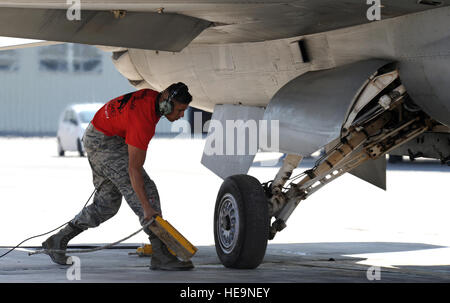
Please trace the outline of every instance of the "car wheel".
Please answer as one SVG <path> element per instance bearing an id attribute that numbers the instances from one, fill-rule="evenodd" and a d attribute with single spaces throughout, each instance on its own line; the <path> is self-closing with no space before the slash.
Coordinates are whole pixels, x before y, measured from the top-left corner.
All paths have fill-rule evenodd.
<path id="1" fill-rule="evenodd" d="M 57 139 L 57 152 L 59 156 L 64 156 L 65 154 L 65 152 L 62 147 L 61 142 L 59 136 Z"/>
<path id="2" fill-rule="evenodd" d="M 84 153 L 82 146 L 81 140 L 78 137 L 77 142 L 77 149 L 79 153 L 80 157 L 84 157 L 85 156 Z"/>
<path id="3" fill-rule="evenodd" d="M 223 265 L 230 268 L 251 269 L 255 268 L 260 265 L 264 257 L 267 245 L 269 230 L 268 204 L 261 184 L 256 178 L 246 175 L 235 175 L 225 179 L 219 191 L 216 201 L 214 219 L 214 235 L 216 251 L 219 258 Z"/>

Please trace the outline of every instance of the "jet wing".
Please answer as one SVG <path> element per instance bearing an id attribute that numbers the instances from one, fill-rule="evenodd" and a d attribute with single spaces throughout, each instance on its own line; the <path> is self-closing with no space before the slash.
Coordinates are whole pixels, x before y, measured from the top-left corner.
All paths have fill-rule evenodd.
<path id="1" fill-rule="evenodd" d="M 198 0 L 172 1 L 115 0 L 111 1 L 97 0 L 70 1 L 62 0 L 45 1 L 41 0 L 0 0 L 0 36 L 101 45 L 168 51 L 179 51 L 190 43 L 209 43 L 214 44 L 227 43 L 256 42 L 312 34 L 369 22 L 367 12 L 377 1 L 368 4 L 362 0 L 349 0 L 345 1 L 327 0 L 302 1 L 260 0 L 241 1 L 235 0 L 222 0 L 202 1 Z M 389 18 L 447 5 L 448 1 L 404 0 L 383 0 L 380 9 L 382 19 Z M 81 20 L 70 21 L 67 17 L 68 10 L 74 9 L 74 3 L 79 3 Z"/>
<path id="2" fill-rule="evenodd" d="M 135 48 L 171 51 L 180 51 L 186 46 L 204 29 L 209 26 L 210 22 L 179 14 L 166 13 L 162 14 L 154 12 L 131 12 L 127 13 L 121 12 L 99 11 L 87 10 L 80 13 L 80 20 L 69 20 L 67 16 L 67 10 L 57 9 L 25 8 L 0 8 L 0 36 L 24 38 L 77 43 Z"/>

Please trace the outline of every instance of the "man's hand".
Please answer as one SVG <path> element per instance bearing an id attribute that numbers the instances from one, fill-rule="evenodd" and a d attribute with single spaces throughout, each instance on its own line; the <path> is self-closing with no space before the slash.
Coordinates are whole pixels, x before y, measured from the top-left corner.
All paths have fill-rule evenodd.
<path id="1" fill-rule="evenodd" d="M 151 206 L 146 206 L 148 207 L 144 207 L 144 219 L 147 223 L 149 221 L 154 217 L 158 216 L 162 217 L 162 214 L 153 209 Z"/>

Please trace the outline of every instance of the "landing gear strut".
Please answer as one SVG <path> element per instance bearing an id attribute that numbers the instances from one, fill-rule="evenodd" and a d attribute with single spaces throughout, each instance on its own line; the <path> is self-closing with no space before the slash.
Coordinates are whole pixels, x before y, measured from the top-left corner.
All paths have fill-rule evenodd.
<path id="1" fill-rule="evenodd" d="M 340 140 L 336 146 L 331 149 L 317 161 L 314 167 L 291 179 L 292 181 L 287 185 L 283 183 L 271 188 L 269 204 L 270 216 L 275 218 L 270 228 L 269 239 L 273 239 L 275 234 L 286 227 L 286 222 L 298 204 L 322 187 L 347 172 L 357 167 L 369 159 L 377 159 L 404 143 L 423 133 L 433 126 L 432 120 L 424 113 L 411 113 L 403 108 L 402 102 L 406 95 L 397 93 L 388 107 L 380 113 L 375 112 L 372 116 L 367 117 L 362 121 L 354 123 Z M 396 92 L 404 92 L 403 88 L 398 88 Z M 288 189 L 280 191 L 279 187 Z M 290 175 L 293 171 L 285 173 Z"/>

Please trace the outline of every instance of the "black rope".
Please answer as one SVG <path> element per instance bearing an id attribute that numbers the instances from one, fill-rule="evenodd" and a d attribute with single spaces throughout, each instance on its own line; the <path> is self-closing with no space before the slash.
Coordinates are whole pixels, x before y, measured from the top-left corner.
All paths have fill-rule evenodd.
<path id="1" fill-rule="evenodd" d="M 23 243 L 35 238 L 37 238 L 46 235 L 55 231 L 61 228 L 69 223 L 71 221 L 67 221 L 67 222 L 56 228 L 48 232 L 38 235 L 33 236 L 26 239 L 21 242 L 15 246 L 13 247 L 8 251 L 0 256 L 0 258 L 4 257 L 5 256 L 14 250 L 20 247 Z M 106 180 L 104 180 L 99 186 L 98 188 L 94 189 L 94 190 L 84 205 L 83 208 L 84 209 L 89 202 L 96 191 L 103 185 Z M 7 247 L 2 247 L 5 248 L 9 248 Z"/>

